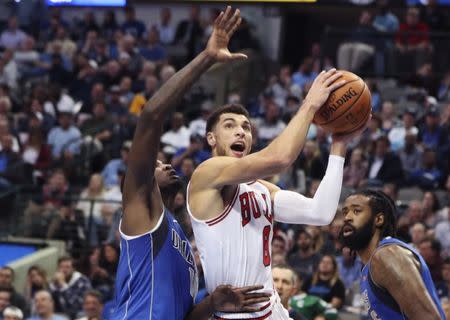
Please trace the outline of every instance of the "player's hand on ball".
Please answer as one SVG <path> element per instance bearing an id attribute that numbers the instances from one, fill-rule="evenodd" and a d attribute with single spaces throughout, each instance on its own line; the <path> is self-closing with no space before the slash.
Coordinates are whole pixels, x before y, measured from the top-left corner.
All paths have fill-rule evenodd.
<path id="1" fill-rule="evenodd" d="M 368 118 L 368 119 L 364 125 L 359 129 L 353 132 L 345 134 L 333 134 L 332 137 L 333 143 L 337 142 L 341 143 L 345 143 L 344 144 L 349 142 L 355 138 L 358 137 L 364 132 L 368 125 L 372 117 L 372 115 L 371 114 Z"/>
<path id="2" fill-rule="evenodd" d="M 229 5 L 224 12 L 222 10 L 220 14 L 216 19 L 214 23 L 213 31 L 208 41 L 206 49 L 206 53 L 217 61 L 224 61 L 245 59 L 248 57 L 244 54 L 240 53 L 231 53 L 228 48 L 228 44 L 230 39 L 239 26 L 242 20 L 239 9 L 237 9 L 233 12 Z"/>
<path id="3" fill-rule="evenodd" d="M 263 286 L 250 286 L 239 288 L 228 285 L 222 285 L 217 287 L 211 295 L 211 302 L 215 311 L 226 312 L 253 312 L 258 311 L 259 307 L 253 305 L 260 303 L 269 301 L 271 294 L 267 293 L 257 293 L 253 291 L 263 289 Z"/>
<path id="4" fill-rule="evenodd" d="M 322 71 L 315 79 L 305 99 L 305 103 L 309 104 L 313 111 L 317 111 L 327 100 L 330 94 L 335 90 L 343 86 L 346 82 L 345 80 L 337 81 L 341 76 L 342 78 L 342 73 L 338 72 L 333 68 L 328 71 Z"/>

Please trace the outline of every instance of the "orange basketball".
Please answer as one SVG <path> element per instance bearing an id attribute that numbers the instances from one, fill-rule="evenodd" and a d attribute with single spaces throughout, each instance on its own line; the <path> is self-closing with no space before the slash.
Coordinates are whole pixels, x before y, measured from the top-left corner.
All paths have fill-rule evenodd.
<path id="1" fill-rule="evenodd" d="M 345 133 L 350 133 L 359 129 L 365 124 L 369 117 L 372 109 L 371 104 L 371 94 L 365 82 L 359 76 L 347 71 L 339 70 L 344 75 L 336 81 L 347 80 L 346 84 L 332 92 L 325 103 L 316 113 L 313 120 L 315 124 L 319 125 L 327 132 L 340 134 Z"/>

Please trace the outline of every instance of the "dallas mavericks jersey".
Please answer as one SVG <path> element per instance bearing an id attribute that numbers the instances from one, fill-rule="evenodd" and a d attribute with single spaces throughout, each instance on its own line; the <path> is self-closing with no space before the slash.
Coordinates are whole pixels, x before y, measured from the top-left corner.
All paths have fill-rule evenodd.
<path id="1" fill-rule="evenodd" d="M 394 299 L 386 290 L 376 285 L 371 278 L 369 270 L 370 270 L 370 260 L 362 270 L 362 275 L 360 287 L 362 298 L 370 319 L 379 320 L 388 320 L 407 319 Z M 379 244 L 376 250 L 388 245 L 398 245 L 407 249 L 414 253 L 420 263 L 420 272 L 426 288 L 440 313 L 441 319 L 446 319 L 433 283 L 430 272 L 424 260 L 415 249 L 403 242 L 397 239 L 390 237 L 385 237 Z"/>
<path id="2" fill-rule="evenodd" d="M 166 209 L 154 229 L 142 235 L 132 237 L 124 235 L 121 231 L 121 250 L 116 279 L 115 306 L 114 314 L 111 319 L 116 320 L 136 319 L 161 320 L 180 320 L 184 318 L 193 306 L 193 301 L 197 292 L 198 280 L 196 268 L 190 244 L 176 220 Z"/>

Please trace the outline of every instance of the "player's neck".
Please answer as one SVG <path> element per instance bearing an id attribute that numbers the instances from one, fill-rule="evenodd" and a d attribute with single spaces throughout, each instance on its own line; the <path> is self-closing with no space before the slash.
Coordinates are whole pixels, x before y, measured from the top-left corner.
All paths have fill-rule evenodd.
<path id="1" fill-rule="evenodd" d="M 380 240 L 380 236 L 378 232 L 376 232 L 373 236 L 368 245 L 363 249 L 357 251 L 358 256 L 360 257 L 362 262 L 364 265 L 368 263 L 371 257 L 375 251 L 377 247 Z"/>

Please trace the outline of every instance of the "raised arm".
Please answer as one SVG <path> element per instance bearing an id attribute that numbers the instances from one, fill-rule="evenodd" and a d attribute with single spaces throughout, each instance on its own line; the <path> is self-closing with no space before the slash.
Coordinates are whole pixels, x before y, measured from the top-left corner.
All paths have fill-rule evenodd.
<path id="1" fill-rule="evenodd" d="M 346 146 L 353 137 L 360 135 L 365 127 L 356 132 L 341 136 L 334 136 L 330 151 L 327 168 L 324 176 L 321 181 L 317 190 L 312 198 L 306 197 L 296 192 L 283 190 L 274 185 L 264 182 L 270 192 L 274 210 L 274 219 L 279 222 L 294 224 L 323 225 L 328 225 L 334 219 L 340 198 L 343 176 L 343 170 L 346 150 Z"/>
<path id="2" fill-rule="evenodd" d="M 420 273 L 420 265 L 413 253 L 406 249 L 396 245 L 392 245 L 379 249 L 372 258 L 370 272 L 372 278 L 375 284 L 387 290 L 392 296 L 408 319 L 415 320 L 430 319 L 428 320 L 441 319 L 439 312 L 426 288 Z"/>
<path id="3" fill-rule="evenodd" d="M 280 135 L 273 140 L 267 147 L 260 151 L 246 156 L 242 158 L 222 157 L 214 157 L 200 165 L 194 174 L 191 183 L 193 190 L 220 189 L 225 186 L 238 184 L 277 174 L 293 163 L 298 156 L 306 140 L 307 133 L 316 111 L 324 104 L 331 92 L 344 84 L 344 81 L 337 81 L 341 75 L 335 68 L 329 71 L 320 73 L 314 81 L 312 86 L 302 106 Z"/>
<path id="4" fill-rule="evenodd" d="M 149 231 L 157 224 L 163 209 L 163 203 L 154 176 L 157 155 L 165 116 L 177 103 L 196 80 L 216 62 L 234 60 L 246 58 L 243 54 L 231 54 L 227 47 L 230 38 L 241 22 L 239 10 L 233 12 L 229 6 L 225 12 L 221 12 L 215 23 L 213 32 L 208 42 L 207 48 L 186 66 L 170 78 L 154 95 L 144 106 L 138 121 L 129 156 L 128 169 L 125 177 L 123 193 L 123 202 L 124 214 L 122 222 L 122 231 L 129 235 L 138 235 Z"/>

